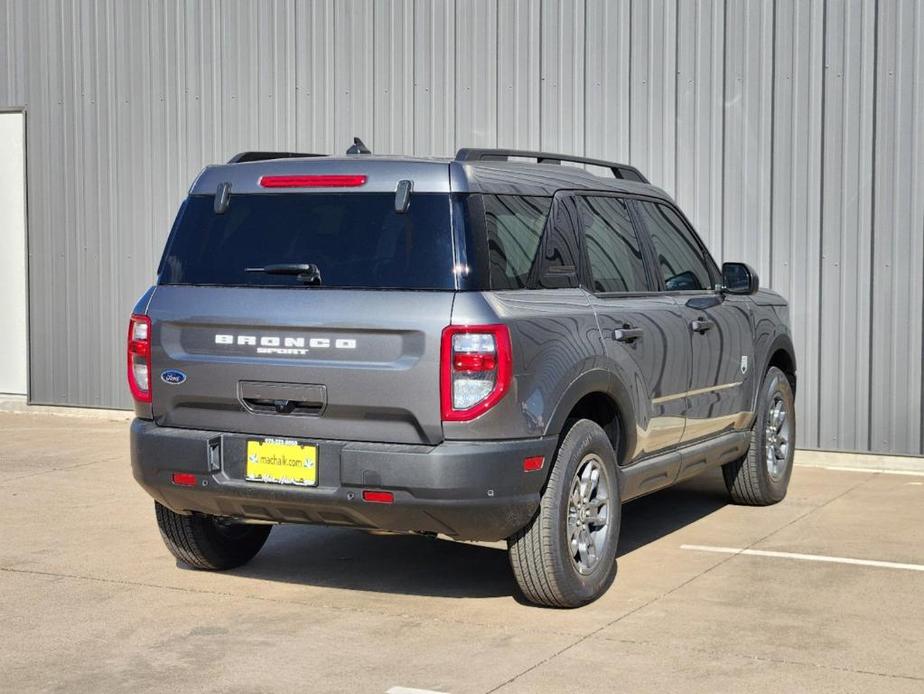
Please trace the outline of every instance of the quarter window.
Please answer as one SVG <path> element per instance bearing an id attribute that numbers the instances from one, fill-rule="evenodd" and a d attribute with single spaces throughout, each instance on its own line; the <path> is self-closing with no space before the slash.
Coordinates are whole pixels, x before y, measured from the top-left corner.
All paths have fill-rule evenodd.
<path id="1" fill-rule="evenodd" d="M 639 202 L 638 207 L 641 218 L 650 236 L 655 253 L 658 268 L 667 291 L 691 291 L 711 289 L 712 284 L 708 261 L 704 251 L 693 233 L 676 212 L 666 205 L 650 202 Z"/>
<path id="2" fill-rule="evenodd" d="M 586 196 L 579 199 L 585 242 L 591 275 L 592 290 L 596 293 L 621 292 L 638 292 L 648 290 L 645 266 L 639 242 L 624 201 L 610 196 Z"/>
<path id="3" fill-rule="evenodd" d="M 543 229 L 551 206 L 551 198 L 531 196 L 497 195 L 484 195 L 485 215 L 489 254 L 491 288 L 496 290 L 525 288 L 538 251 Z"/>

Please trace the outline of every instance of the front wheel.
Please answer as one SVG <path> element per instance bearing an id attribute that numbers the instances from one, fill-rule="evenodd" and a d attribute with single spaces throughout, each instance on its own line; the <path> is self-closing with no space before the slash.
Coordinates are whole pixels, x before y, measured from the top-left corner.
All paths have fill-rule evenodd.
<path id="1" fill-rule="evenodd" d="M 243 524 L 204 514 L 181 515 L 155 502 L 156 516 L 161 535 L 167 547 L 176 558 L 197 569 L 210 570 L 222 570 L 234 568 L 247 563 L 259 552 L 268 537 L 272 526 Z"/>
<path id="2" fill-rule="evenodd" d="M 535 604 L 554 607 L 577 607 L 596 600 L 609 588 L 616 575 L 616 554 L 621 512 L 615 455 L 610 441 L 601 427 L 589 420 L 578 420 L 568 431 L 558 450 L 538 512 L 529 525 L 508 540 L 508 554 L 515 578 L 525 598 Z"/>
<path id="3" fill-rule="evenodd" d="M 723 476 L 731 498 L 736 504 L 760 506 L 777 503 L 785 497 L 792 472 L 795 443 L 795 415 L 793 391 L 786 375 L 777 367 L 770 367 L 765 375 L 759 400 L 755 421 L 752 427 L 750 449 L 742 459 L 723 465 Z"/>

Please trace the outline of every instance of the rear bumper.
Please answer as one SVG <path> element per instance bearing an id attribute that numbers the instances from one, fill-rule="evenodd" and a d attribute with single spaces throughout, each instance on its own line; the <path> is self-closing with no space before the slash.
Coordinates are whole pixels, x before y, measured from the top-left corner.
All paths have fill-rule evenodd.
<path id="1" fill-rule="evenodd" d="M 497 540 L 506 538 L 525 526 L 535 513 L 557 440 L 553 438 L 500 441 L 445 442 L 436 446 L 403 445 L 315 440 L 306 440 L 319 446 L 319 483 L 316 488 L 291 487 L 246 481 L 242 472 L 246 440 L 262 437 L 164 427 L 138 418 L 131 424 L 131 454 L 134 477 L 155 500 L 179 513 L 199 512 L 222 516 L 280 522 L 307 523 L 361 527 L 395 531 L 439 532 L 459 539 Z M 393 491 L 394 504 L 367 503 L 362 500 L 363 489 Z M 523 472 L 523 458 L 543 455 L 547 461 L 540 472 Z M 195 473 L 198 482 L 193 488 L 172 484 L 172 473 Z"/>

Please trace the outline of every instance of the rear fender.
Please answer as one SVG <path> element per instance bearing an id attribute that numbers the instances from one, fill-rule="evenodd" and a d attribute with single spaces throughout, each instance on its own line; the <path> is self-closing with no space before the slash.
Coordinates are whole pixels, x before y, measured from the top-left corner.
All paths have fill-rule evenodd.
<path id="1" fill-rule="evenodd" d="M 565 391 L 549 421 L 545 435 L 550 436 L 559 436 L 562 432 L 570 414 L 583 397 L 596 393 L 601 393 L 612 399 L 615 404 L 619 421 L 620 450 L 616 454 L 625 455 L 621 452 L 635 450 L 637 426 L 631 399 L 629 392 L 613 373 L 599 369 L 595 369 L 584 373 L 572 382 Z M 620 466 L 629 461 L 618 459 Z"/>

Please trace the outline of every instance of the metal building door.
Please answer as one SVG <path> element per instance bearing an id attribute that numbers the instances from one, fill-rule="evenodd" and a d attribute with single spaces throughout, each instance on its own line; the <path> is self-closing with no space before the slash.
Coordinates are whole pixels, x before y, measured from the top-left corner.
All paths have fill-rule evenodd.
<path id="1" fill-rule="evenodd" d="M 25 210 L 25 177 L 24 114 L 20 112 L 0 112 L 0 394 L 26 395 L 28 386 L 27 367 L 27 271 Z"/>

